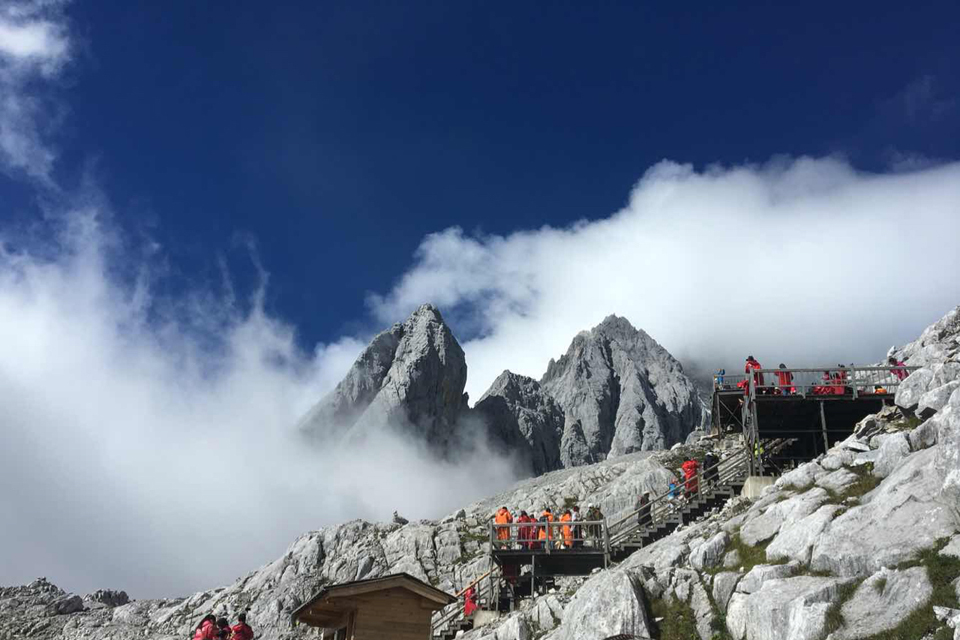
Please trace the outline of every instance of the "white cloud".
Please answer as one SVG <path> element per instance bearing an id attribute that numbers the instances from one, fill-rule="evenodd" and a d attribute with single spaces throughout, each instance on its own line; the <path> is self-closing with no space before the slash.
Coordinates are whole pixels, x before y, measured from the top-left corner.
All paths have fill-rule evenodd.
<path id="1" fill-rule="evenodd" d="M 49 107 L 47 100 L 36 85 L 36 79 L 52 80 L 70 59 L 70 42 L 63 13 L 65 2 L 45 0 L 9 1 L 0 3 L 0 164 L 9 171 L 23 172 L 42 183 L 52 185 L 51 174 L 56 156 L 40 123 Z"/>
<path id="2" fill-rule="evenodd" d="M 230 294 L 195 291 L 164 299 L 151 293 L 158 277 L 150 262 L 133 263 L 120 235 L 92 207 L 59 217 L 56 238 L 0 238 L 0 335 L 6 336 L 0 362 L 0 501 L 0 584 L 18 584 L 44 574 L 67 589 L 124 588 L 136 597 L 176 595 L 223 584 L 275 557 L 301 532 L 354 518 L 387 519 L 395 508 L 411 518 L 436 517 L 504 487 L 512 479 L 485 456 L 441 464 L 416 445 L 387 434 L 366 446 L 332 445 L 321 451 L 308 448 L 292 429 L 307 408 L 338 381 L 366 342 L 349 336 L 305 354 L 297 348 L 293 329 L 264 311 L 258 291 L 247 305 L 236 305 Z M 132 283 L 119 280 L 124 273 L 139 273 Z"/>
<path id="3" fill-rule="evenodd" d="M 371 296 L 371 307 L 383 322 L 392 321 L 424 301 L 433 301 L 462 326 L 479 327 L 478 334 L 464 344 L 469 366 L 468 392 L 475 401 L 504 368 L 539 378 L 549 359 L 564 353 L 573 335 L 615 312 L 643 328 L 677 356 L 705 367 L 738 368 L 748 352 L 774 367 L 782 361 L 794 366 L 881 359 L 890 344 L 907 341 L 960 301 L 960 163 L 893 175 L 862 175 L 838 159 L 780 158 L 762 166 L 712 167 L 700 172 L 666 160 L 651 168 L 636 186 L 626 207 L 608 218 L 562 228 L 549 227 L 502 236 L 470 237 L 456 227 L 428 236 L 419 248 L 415 264 L 386 296 Z"/>

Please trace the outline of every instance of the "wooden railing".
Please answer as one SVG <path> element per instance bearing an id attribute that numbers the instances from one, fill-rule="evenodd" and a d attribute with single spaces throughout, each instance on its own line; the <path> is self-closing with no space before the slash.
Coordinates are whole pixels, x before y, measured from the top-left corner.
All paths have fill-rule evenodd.
<path id="1" fill-rule="evenodd" d="M 458 600 L 434 614 L 431 624 L 431 636 L 442 635 L 445 630 L 465 619 L 465 596 L 470 589 L 474 588 L 478 606 L 482 606 L 485 600 L 489 608 L 490 602 L 495 603 L 498 597 L 499 575 L 497 567 L 491 569 L 470 583 L 454 595 Z"/>

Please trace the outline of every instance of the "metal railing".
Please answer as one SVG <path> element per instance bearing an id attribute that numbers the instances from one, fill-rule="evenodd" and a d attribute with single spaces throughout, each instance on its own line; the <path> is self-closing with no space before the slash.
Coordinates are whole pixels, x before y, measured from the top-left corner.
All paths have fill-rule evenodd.
<path id="1" fill-rule="evenodd" d="M 490 523 L 490 547 L 495 550 L 517 550 L 540 551 L 547 553 L 576 550 L 596 550 L 609 553 L 609 536 L 606 520 L 591 520 L 561 521 L 557 519 L 551 522 L 535 521 L 536 522 Z"/>
<path id="2" fill-rule="evenodd" d="M 665 520 L 681 510 L 687 503 L 686 501 L 694 499 L 702 493 L 712 491 L 713 487 L 728 485 L 746 475 L 749 461 L 752 457 L 746 449 L 741 449 L 711 466 L 703 468 L 689 478 L 680 479 L 674 489 L 653 497 L 648 503 L 632 511 L 610 524 L 611 533 L 611 545 L 616 546 L 621 545 L 641 531 Z"/>
<path id="3" fill-rule="evenodd" d="M 442 636 L 453 626 L 466 618 L 465 610 L 466 598 L 470 589 L 474 589 L 474 597 L 478 608 L 484 608 L 485 603 L 489 608 L 491 603 L 495 603 L 499 598 L 499 584 L 500 578 L 497 568 L 493 568 L 469 584 L 456 594 L 457 601 L 438 611 L 432 616 L 431 625 L 431 636 Z"/>
<path id="4" fill-rule="evenodd" d="M 752 371 L 750 375 L 738 376 L 740 382 L 747 382 L 739 387 L 753 398 L 757 396 L 816 396 L 849 395 L 855 398 L 862 396 L 893 393 L 903 380 L 919 367 L 908 367 L 837 365 L 832 367 L 781 369 L 761 369 Z"/>

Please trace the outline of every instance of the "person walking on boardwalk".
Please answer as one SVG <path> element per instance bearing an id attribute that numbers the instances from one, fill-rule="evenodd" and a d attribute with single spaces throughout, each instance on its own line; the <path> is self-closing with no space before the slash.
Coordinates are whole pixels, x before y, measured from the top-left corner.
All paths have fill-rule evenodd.
<path id="1" fill-rule="evenodd" d="M 649 492 L 644 492 L 639 496 L 635 506 L 637 513 L 637 518 L 638 526 L 642 528 L 650 524 L 650 513 L 651 509 L 650 504 Z"/>
<path id="2" fill-rule="evenodd" d="M 893 356 L 888 357 L 888 364 L 892 367 L 890 371 L 899 381 L 903 381 L 910 374 L 905 368 L 905 362 L 899 360 Z"/>
<path id="3" fill-rule="evenodd" d="M 694 494 L 696 494 L 699 488 L 698 468 L 699 466 L 697 460 L 691 459 L 683 463 L 681 467 L 684 473 L 685 483 L 685 487 L 687 495 L 692 498 Z"/>
<path id="4" fill-rule="evenodd" d="M 508 525 L 513 522 L 513 518 L 509 510 L 504 506 L 499 509 L 495 515 L 495 523 L 498 525 L 496 535 L 501 547 L 508 546 L 508 542 L 511 538 L 511 527 L 502 525 Z"/>
<path id="5" fill-rule="evenodd" d="M 517 520 L 520 525 L 518 528 L 518 540 L 522 549 L 531 550 L 536 537 L 535 528 L 529 524 L 536 521 L 529 516 L 525 510 L 522 510 Z"/>
<path id="6" fill-rule="evenodd" d="M 539 529 L 539 538 L 544 547 L 548 546 L 553 539 L 553 533 L 551 524 L 554 522 L 555 518 L 549 507 L 544 507 L 540 520 L 542 526 Z"/>

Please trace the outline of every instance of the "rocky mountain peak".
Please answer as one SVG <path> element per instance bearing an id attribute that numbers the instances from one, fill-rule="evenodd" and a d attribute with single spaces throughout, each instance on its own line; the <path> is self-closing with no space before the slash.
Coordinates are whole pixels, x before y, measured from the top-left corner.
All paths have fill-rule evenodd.
<path id="1" fill-rule="evenodd" d="M 577 335 L 564 355 L 550 363 L 540 384 L 565 410 L 561 457 L 565 467 L 604 459 L 607 455 L 621 455 L 634 451 L 664 448 L 681 441 L 700 424 L 702 412 L 694 383 L 684 375 L 680 363 L 646 333 L 637 329 L 626 318 L 610 315 L 594 328 Z"/>
<path id="2" fill-rule="evenodd" d="M 466 406 L 464 391 L 467 370 L 463 350 L 437 308 L 429 304 L 423 304 L 404 321 L 377 335 L 360 355 L 343 380 L 308 413 L 300 423 L 300 430 L 315 436 L 344 435 L 362 437 L 386 426 L 403 429 L 422 437 L 429 442 L 442 446 L 449 440 L 450 432 Z"/>

